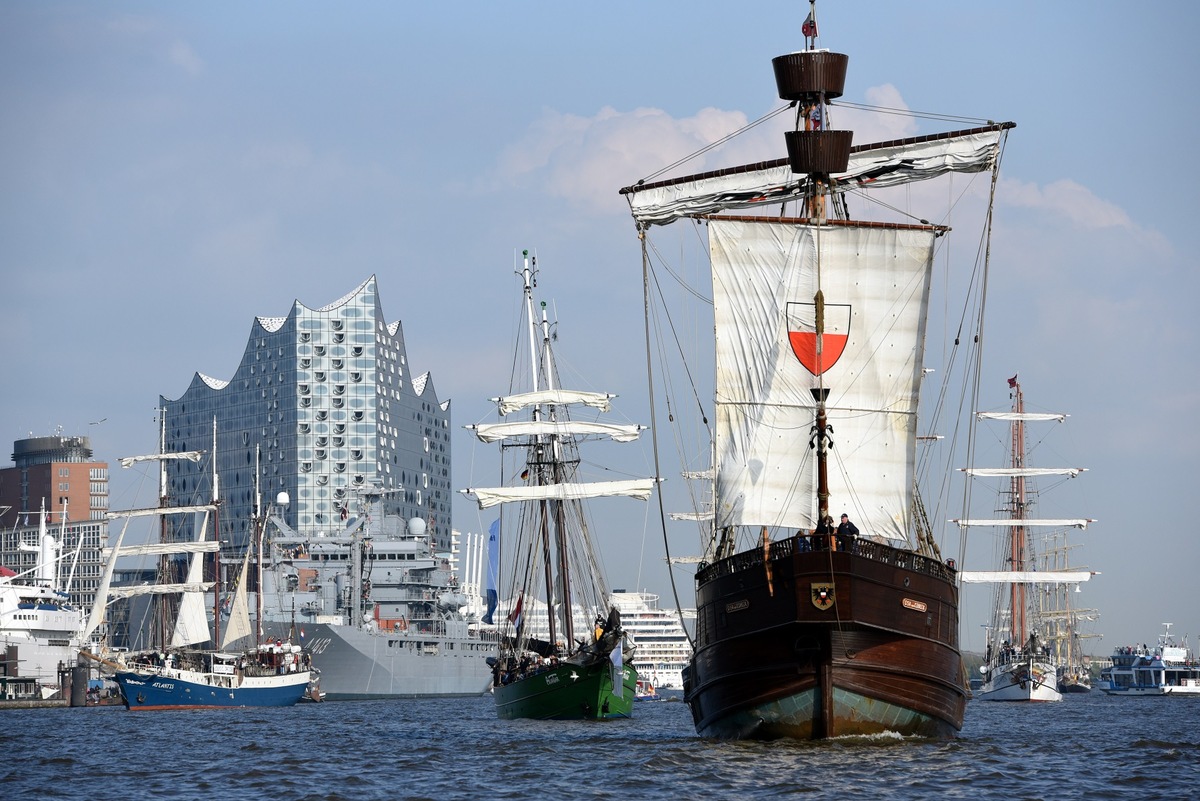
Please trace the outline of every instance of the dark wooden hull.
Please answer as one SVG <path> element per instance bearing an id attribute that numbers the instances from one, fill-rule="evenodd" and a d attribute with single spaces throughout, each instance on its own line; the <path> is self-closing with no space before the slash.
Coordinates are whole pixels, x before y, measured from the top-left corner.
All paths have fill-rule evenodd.
<path id="1" fill-rule="evenodd" d="M 952 568 L 905 550 L 859 540 L 840 550 L 806 550 L 808 537 L 771 543 L 768 559 L 758 548 L 703 567 L 697 574 L 697 638 L 695 652 L 685 676 L 685 695 L 699 735 L 723 738 L 819 738 L 892 732 L 910 736 L 951 737 L 961 728 L 967 697 L 958 640 L 958 593 Z"/>

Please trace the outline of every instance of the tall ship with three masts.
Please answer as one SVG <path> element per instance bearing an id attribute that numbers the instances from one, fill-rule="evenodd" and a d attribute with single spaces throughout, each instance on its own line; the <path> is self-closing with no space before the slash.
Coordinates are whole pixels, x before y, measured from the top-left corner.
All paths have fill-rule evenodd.
<path id="1" fill-rule="evenodd" d="M 1035 517 L 1032 513 L 1038 497 L 1032 482 L 1038 477 L 1062 476 L 1072 478 L 1084 472 L 1084 468 L 1036 467 L 1027 463 L 1027 428 L 1030 423 L 1063 422 L 1067 415 L 1027 411 L 1017 375 L 1008 380 L 1012 398 L 1011 411 L 977 413 L 977 419 L 1007 422 L 1009 427 L 1009 465 L 995 468 L 972 467 L 964 469 L 970 476 L 1002 480 L 1000 518 L 957 520 L 962 529 L 991 528 L 1001 531 L 997 541 L 996 572 L 962 572 L 963 582 L 984 582 L 993 584 L 992 616 L 989 623 L 982 684 L 975 694 L 976 699 L 994 701 L 1062 701 L 1061 674 L 1069 675 L 1072 663 L 1063 660 L 1061 625 L 1072 621 L 1057 611 L 1062 589 L 1090 580 L 1093 571 L 1040 569 L 1034 530 L 1084 528 L 1095 520 L 1086 518 L 1056 519 Z"/>
<path id="2" fill-rule="evenodd" d="M 957 570 L 938 550 L 917 491 L 917 416 L 925 374 L 923 360 L 935 250 L 949 227 L 925 221 L 926 213 L 901 222 L 856 221 L 848 216 L 851 197 L 869 201 L 876 191 L 954 173 L 995 179 L 1003 140 L 1013 124 L 983 122 L 976 128 L 852 147 L 852 132 L 831 129 L 831 102 L 843 93 L 848 58 L 818 47 L 815 8 L 803 25 L 806 49 L 773 59 L 777 87 L 796 123 L 786 134 L 788 157 L 669 179 L 645 179 L 623 190 L 640 234 L 647 308 L 657 303 L 655 262 L 664 250 L 648 243 L 654 229 L 684 218 L 706 230 L 716 335 L 713 519 L 708 547 L 696 571 L 696 648 L 684 677 L 684 693 L 699 734 L 725 738 L 815 738 L 887 732 L 925 736 L 951 735 L 961 727 L 967 697 L 959 644 Z M 838 534 L 834 518 L 845 512 L 858 529 Z"/>
<path id="3" fill-rule="evenodd" d="M 193 505 L 169 506 L 165 464 L 173 460 L 201 461 L 203 451 L 161 452 L 157 454 L 123 458 L 125 468 L 142 461 L 157 462 L 159 475 L 159 506 L 152 508 L 110 512 L 109 519 L 124 519 L 102 574 L 94 605 L 79 637 L 90 645 L 80 654 L 103 664 L 119 687 L 127 710 L 144 711 L 295 705 L 308 691 L 313 674 L 308 656 L 299 646 L 282 640 L 266 644 L 259 639 L 234 651 L 251 633 L 245 587 L 249 577 L 249 551 L 245 555 L 223 637 L 219 605 L 220 591 L 217 581 L 206 581 L 205 556 L 213 554 L 211 576 L 219 575 L 219 541 L 215 535 L 220 499 L 219 483 L 212 448 L 211 501 Z M 111 598 L 151 597 L 150 648 L 132 652 L 114 650 L 110 639 L 98 638 Z M 118 561 L 130 557 L 157 557 L 156 583 L 117 587 L 111 583 Z M 159 540 L 138 544 L 126 542 L 130 522 L 141 518 L 158 520 Z M 177 536 L 180 521 L 194 522 L 195 538 Z M 187 569 L 180 574 L 181 558 Z M 211 590 L 211 607 L 206 595 Z"/>

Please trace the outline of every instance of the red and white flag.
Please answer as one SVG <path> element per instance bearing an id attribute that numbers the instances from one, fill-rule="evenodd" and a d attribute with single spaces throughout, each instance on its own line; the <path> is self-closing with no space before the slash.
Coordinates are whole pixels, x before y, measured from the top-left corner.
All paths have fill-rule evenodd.
<path id="1" fill-rule="evenodd" d="M 817 27 L 813 13 L 810 10 L 810 13 L 807 17 L 802 26 L 802 34 L 806 37 L 817 37 Z"/>

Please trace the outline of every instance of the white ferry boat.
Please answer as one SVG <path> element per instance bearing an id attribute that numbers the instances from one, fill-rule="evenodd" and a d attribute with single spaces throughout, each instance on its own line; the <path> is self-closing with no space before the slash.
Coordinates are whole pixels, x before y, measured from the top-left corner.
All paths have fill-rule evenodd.
<path id="1" fill-rule="evenodd" d="M 636 649 L 631 660 L 639 676 L 647 680 L 657 689 L 683 690 L 682 671 L 691 658 L 692 647 L 679 615 L 676 611 L 660 609 L 658 605 L 659 596 L 648 592 L 630 592 L 614 590 L 613 602 L 620 612 L 624 630 L 631 635 Z"/>
<path id="2" fill-rule="evenodd" d="M 1185 637 L 1182 644 L 1177 644 L 1170 630 L 1172 624 L 1166 623 L 1154 649 L 1145 645 L 1118 647 L 1112 657 L 1112 667 L 1104 670 L 1100 686 L 1106 694 L 1120 696 L 1200 696 L 1200 662 L 1191 653 Z"/>
<path id="3" fill-rule="evenodd" d="M 80 646 L 79 635 L 83 615 L 81 610 L 70 601 L 69 590 L 60 589 L 59 572 L 61 544 L 47 529 L 43 507 L 37 546 L 26 546 L 38 553 L 36 566 L 19 573 L 0 565 L 0 657 L 4 662 L 0 675 L 6 676 L 3 684 L 6 694 L 14 692 L 19 685 L 30 689 L 44 698 L 51 698 L 60 692 L 60 670 L 75 666 Z"/>

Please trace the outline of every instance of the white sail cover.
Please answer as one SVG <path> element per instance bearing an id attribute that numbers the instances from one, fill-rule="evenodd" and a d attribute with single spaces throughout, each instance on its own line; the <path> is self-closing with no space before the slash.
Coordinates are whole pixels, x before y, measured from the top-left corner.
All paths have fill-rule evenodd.
<path id="1" fill-rule="evenodd" d="M 714 514 L 710 511 L 702 511 L 700 512 L 675 512 L 669 514 L 669 519 L 677 521 L 705 522 L 714 520 Z"/>
<path id="2" fill-rule="evenodd" d="M 590 406 L 606 413 L 610 410 L 613 394 L 559 389 L 549 389 L 517 394 L 492 399 L 497 403 L 500 414 L 505 416 L 514 412 L 530 407 L 544 404 L 559 405 L 580 404 Z"/>
<path id="3" fill-rule="evenodd" d="M 1093 519 L 969 519 L 961 520 L 952 518 L 950 522 L 958 524 L 961 528 L 976 527 L 990 527 L 994 526 L 1009 527 L 1075 527 L 1086 530 L 1087 525 L 1097 521 Z"/>
<path id="4" fill-rule="evenodd" d="M 1059 475 L 1066 475 L 1072 478 L 1085 471 L 1085 468 L 1043 468 L 1023 467 L 1021 468 L 961 468 L 967 474 L 976 477 L 1029 477 Z"/>
<path id="5" fill-rule="evenodd" d="M 180 514 L 199 513 L 203 512 L 208 513 L 215 511 L 216 507 L 210 503 L 206 505 L 167 507 L 157 507 L 129 510 L 111 511 L 106 514 L 107 519 L 124 519 L 142 517 L 159 516 Z"/>
<path id="6" fill-rule="evenodd" d="M 250 637 L 253 633 L 250 625 L 249 610 L 246 585 L 249 566 L 250 549 L 247 548 L 230 609 L 229 619 L 222 633 L 221 650 L 227 650 L 241 639 Z"/>
<path id="7" fill-rule="evenodd" d="M 564 421 L 518 421 L 489 424 L 478 424 L 466 426 L 483 442 L 492 443 L 511 437 L 538 436 L 603 436 L 619 442 L 628 442 L 637 440 L 643 427 L 636 424 L 615 424 L 596 422 L 568 420 Z"/>
<path id="8" fill-rule="evenodd" d="M 633 216 L 639 223 L 666 224 L 682 217 L 709 214 L 724 210 L 743 209 L 801 198 L 808 178 L 794 174 L 786 160 L 725 170 L 678 181 L 669 181 L 646 188 L 633 187 L 627 190 Z M 948 172 L 980 172 L 990 169 L 999 152 L 999 143 L 1006 126 L 998 126 L 935 137 L 871 145 L 853 149 L 846 173 L 835 174 L 834 193 L 867 186 L 884 187 L 933 178 Z"/>
<path id="9" fill-rule="evenodd" d="M 1014 584 L 1019 583 L 1032 584 L 1079 583 L 1088 581 L 1094 573 L 1085 571 L 962 571 L 958 574 L 961 581 L 965 583 L 1003 583 Z"/>
<path id="10" fill-rule="evenodd" d="M 109 587 L 108 596 L 112 598 L 126 598 L 147 595 L 162 595 L 185 594 L 191 593 L 202 594 L 215 586 L 214 582 L 198 582 L 194 583 L 154 584 L 131 586 Z"/>
<path id="11" fill-rule="evenodd" d="M 123 546 L 119 550 L 119 557 L 136 556 L 208 553 L 219 551 L 220 547 L 218 542 L 211 540 L 201 541 L 169 542 L 155 542 L 143 544 Z"/>
<path id="12" fill-rule="evenodd" d="M 1017 421 L 1029 421 L 1033 422 L 1052 421 L 1063 422 L 1068 415 L 1059 413 L 1000 412 L 977 412 L 977 419 L 984 420 Z"/>
<path id="13" fill-rule="evenodd" d="M 182 593 L 171 644 L 174 648 L 204 642 L 211 639 L 206 614 L 203 591 L 188 589 Z M 189 587 L 201 586 L 203 577 L 203 554 L 197 553 L 191 556 L 188 573 L 184 583 Z M 206 514 L 197 536 L 197 542 L 205 541 L 208 518 Z"/>
<path id="14" fill-rule="evenodd" d="M 150 461 L 186 460 L 193 462 L 198 462 L 202 457 L 204 452 L 200 451 L 187 451 L 182 452 L 141 455 L 129 457 L 122 457 L 118 460 L 122 467 L 128 468 L 136 463 Z"/>
<path id="15" fill-rule="evenodd" d="M 476 502 L 481 510 L 503 503 L 548 500 L 578 500 L 591 498 L 624 496 L 647 501 L 653 489 L 654 478 L 630 480 L 603 482 L 550 484 L 538 486 L 523 486 L 492 488 L 473 488 L 461 491 L 468 498 Z"/>
<path id="16" fill-rule="evenodd" d="M 817 285 L 817 227 L 781 221 L 713 218 L 709 222 L 717 348 L 716 511 L 718 527 L 745 525 L 810 529 L 816 526 L 816 465 L 808 444 L 816 405 L 810 391 L 819 381 L 793 351 L 791 333 L 807 326 Z M 930 228 L 859 225 L 824 225 L 820 229 L 821 277 L 826 319 L 824 386 L 831 389 L 826 406 L 835 444 L 828 469 L 832 509 L 857 513 L 856 523 L 861 533 L 906 540 L 915 466 L 918 395 L 935 230 Z M 844 351 L 830 366 L 836 335 L 844 338 Z"/>

